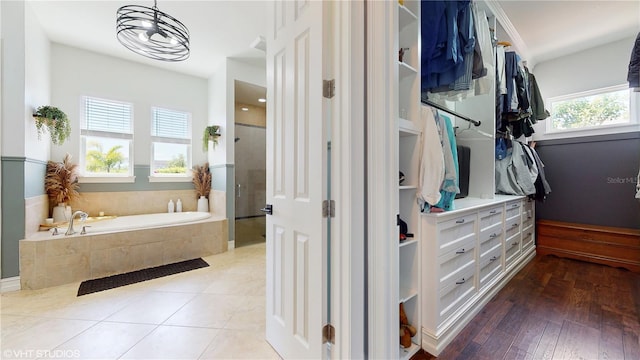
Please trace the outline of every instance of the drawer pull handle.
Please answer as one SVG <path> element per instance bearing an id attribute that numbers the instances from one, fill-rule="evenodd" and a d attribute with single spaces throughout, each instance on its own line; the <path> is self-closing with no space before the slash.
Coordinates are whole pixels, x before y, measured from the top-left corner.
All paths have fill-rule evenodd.
<path id="1" fill-rule="evenodd" d="M 498 234 L 494 233 L 490 235 L 489 238 L 494 238 L 498 237 Z"/>
<path id="2" fill-rule="evenodd" d="M 513 242 L 511 246 L 514 247 L 512 246 L 516 246 L 520 243 L 518 242 L 514 242 L 514 244 Z"/>
<path id="3" fill-rule="evenodd" d="M 490 258 L 491 263 L 492 262 L 498 259 L 497 258 L 496 256 L 492 256 L 494 257 Z"/>
<path id="4" fill-rule="evenodd" d="M 493 214 L 497 213 L 497 210 L 492 210 L 488 213 Z"/>
<path id="5" fill-rule="evenodd" d="M 533 234 L 530 232 L 525 236 L 530 236 Z"/>
<path id="6" fill-rule="evenodd" d="M 465 222 L 465 219 L 460 219 L 455 221 L 457 222 L 455 223 L 461 224 Z"/>
<path id="7" fill-rule="evenodd" d="M 518 223 L 514 223 L 512 226 L 513 228 L 514 226 L 514 228 L 519 226 L 519 224 Z"/>
<path id="8" fill-rule="evenodd" d="M 513 203 L 512 208 L 516 208 L 520 205 L 518 204 L 514 204 Z"/>
<path id="9" fill-rule="evenodd" d="M 464 248 L 455 252 L 457 253 L 455 254 L 463 254 L 465 253 L 465 249 Z"/>
<path id="10" fill-rule="evenodd" d="M 460 279 L 462 280 L 456 282 L 456 284 L 461 285 L 459 284 L 464 284 L 466 282 L 465 278 Z"/>
<path id="11" fill-rule="evenodd" d="M 531 219 L 532 217 L 533 216 L 528 216 L 527 219 Z"/>

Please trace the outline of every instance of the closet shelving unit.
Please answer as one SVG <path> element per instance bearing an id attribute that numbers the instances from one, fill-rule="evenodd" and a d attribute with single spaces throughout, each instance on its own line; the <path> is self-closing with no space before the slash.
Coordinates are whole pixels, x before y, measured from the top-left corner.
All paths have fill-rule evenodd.
<path id="1" fill-rule="evenodd" d="M 416 197 L 419 174 L 418 166 L 421 137 L 422 132 L 420 120 L 420 77 L 419 44 L 420 24 L 419 20 L 420 12 L 420 0 L 405 0 L 397 3 L 397 51 L 404 49 L 402 60 L 398 56 L 397 65 L 397 95 L 398 163 L 398 168 L 405 176 L 405 180 L 397 187 L 398 195 L 397 212 L 400 218 L 408 224 L 408 232 L 414 236 L 410 237 L 398 244 L 399 287 L 398 292 L 399 303 L 404 304 L 404 308 L 410 324 L 419 331 L 412 339 L 412 345 L 408 348 L 399 347 L 399 359 L 408 359 L 418 351 L 421 345 L 420 304 L 420 217 Z"/>
<path id="2" fill-rule="evenodd" d="M 456 101 L 435 101 L 440 108 L 449 109 L 441 114 L 450 118 L 456 128 L 456 143 L 471 148 L 469 188 L 468 196 L 454 201 L 454 210 L 445 212 L 420 215 L 420 281 L 421 345 L 424 350 L 437 356 L 497 292 L 529 261 L 535 256 L 534 233 L 534 204 L 522 196 L 495 195 L 495 78 L 491 75 L 488 93 Z M 483 1 L 477 1 L 477 5 L 487 13 L 490 28 L 496 29 L 497 21 Z M 478 127 L 463 118 L 481 122 Z"/>

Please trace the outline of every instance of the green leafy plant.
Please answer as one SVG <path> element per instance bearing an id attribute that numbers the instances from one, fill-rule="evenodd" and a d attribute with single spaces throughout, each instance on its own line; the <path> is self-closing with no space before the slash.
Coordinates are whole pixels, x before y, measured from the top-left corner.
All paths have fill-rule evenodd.
<path id="1" fill-rule="evenodd" d="M 38 133 L 38 138 L 41 139 L 42 134 L 46 131 L 50 133 L 51 141 L 56 145 L 62 145 L 71 134 L 71 127 L 66 114 L 58 108 L 51 106 L 39 106 L 33 116 L 36 120 L 36 126 Z"/>
<path id="2" fill-rule="evenodd" d="M 202 140 L 203 142 L 203 149 L 205 152 L 208 151 L 209 142 L 210 140 L 213 142 L 214 148 L 218 143 L 218 139 L 221 135 L 220 130 L 220 126 L 216 125 L 213 125 L 205 127 Z"/>
<path id="3" fill-rule="evenodd" d="M 88 147 L 92 149 L 87 152 L 86 157 L 87 164 L 86 167 L 88 171 L 93 172 L 120 173 L 126 172 L 129 168 L 120 166 L 124 162 L 125 158 L 120 150 L 123 146 L 119 145 L 111 147 L 107 152 L 103 152 L 103 147 L 101 143 L 97 142 L 89 142 Z"/>

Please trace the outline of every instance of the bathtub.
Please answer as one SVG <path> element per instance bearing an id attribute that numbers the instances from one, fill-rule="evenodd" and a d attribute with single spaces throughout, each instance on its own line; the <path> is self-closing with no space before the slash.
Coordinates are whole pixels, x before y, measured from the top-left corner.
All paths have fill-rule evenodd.
<path id="1" fill-rule="evenodd" d="M 40 232 L 19 242 L 20 262 L 20 279 L 22 289 L 37 289 L 114 275 L 220 253 L 227 250 L 228 236 L 227 219 L 213 214 L 202 212 L 180 212 L 123 216 L 109 219 L 91 218 L 84 223 L 77 218 L 74 222 L 75 234 L 69 236 L 63 235 L 67 228 L 59 228 L 59 235 L 53 235 L 49 232 Z M 81 234 L 82 225 L 86 225 L 86 234 Z"/>
<path id="2" fill-rule="evenodd" d="M 207 212 L 175 212 L 173 213 L 164 213 L 150 214 L 132 215 L 112 218 L 103 220 L 99 218 L 90 219 L 84 223 L 77 218 L 74 222 L 74 228 L 76 232 L 80 231 L 83 225 L 87 225 L 86 230 L 87 234 L 119 231 L 160 227 L 164 226 L 194 222 L 210 218 L 211 214 Z"/>

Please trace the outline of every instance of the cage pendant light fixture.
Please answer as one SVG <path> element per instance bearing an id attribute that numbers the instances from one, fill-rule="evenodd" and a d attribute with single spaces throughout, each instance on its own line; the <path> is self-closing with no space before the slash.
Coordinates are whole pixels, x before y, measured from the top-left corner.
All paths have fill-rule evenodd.
<path id="1" fill-rule="evenodd" d="M 171 62 L 183 61 L 188 58 L 190 53 L 189 32 L 186 26 L 180 21 L 158 9 L 156 0 L 152 8 L 136 5 L 128 5 L 120 7 L 117 11 L 116 31 L 119 42 L 127 48 L 134 52 L 152 59 Z"/>

